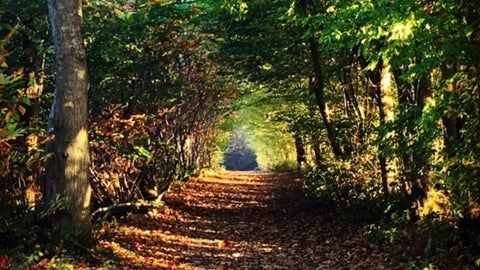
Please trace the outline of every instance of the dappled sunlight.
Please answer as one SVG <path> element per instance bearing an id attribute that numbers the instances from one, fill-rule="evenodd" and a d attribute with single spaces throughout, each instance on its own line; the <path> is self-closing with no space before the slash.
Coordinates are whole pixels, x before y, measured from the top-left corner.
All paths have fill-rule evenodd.
<path id="1" fill-rule="evenodd" d="M 248 182 L 240 180 L 243 178 L 239 178 L 238 180 L 234 179 L 229 179 L 217 178 L 211 177 L 213 178 L 208 178 L 201 180 L 204 182 L 218 184 L 235 185 L 254 186 L 259 186 L 263 187 L 267 186 L 271 186 L 273 185 L 265 182 L 262 182 L 261 177 L 257 180 L 253 179 Z"/>
<path id="2" fill-rule="evenodd" d="M 68 146 L 66 150 L 67 158 L 71 161 L 67 163 L 70 165 L 65 168 L 65 173 L 67 177 L 75 176 L 82 172 L 81 167 L 84 166 L 83 161 L 86 155 L 88 156 L 88 134 L 87 129 L 83 128 L 78 131 L 76 136 Z"/>
<path id="3" fill-rule="evenodd" d="M 88 140 L 88 134 L 87 129 L 83 127 L 77 133 L 74 139 L 70 142 L 65 151 L 67 160 L 65 170 L 65 175 L 66 179 L 75 179 L 74 183 L 66 183 L 67 188 L 71 189 L 65 194 L 72 197 L 75 207 L 79 208 L 78 214 L 83 217 L 89 214 L 92 191 L 90 184 L 85 185 L 85 181 L 88 181 L 88 169 L 87 171 L 89 157 Z"/>
<path id="4" fill-rule="evenodd" d="M 403 21 L 398 22 L 394 24 L 393 25 L 391 31 L 390 41 L 406 41 L 412 38 L 413 37 L 415 28 L 419 26 L 421 22 L 421 21 L 412 16 L 412 17 L 409 18 Z"/>
<path id="5" fill-rule="evenodd" d="M 184 1 L 162 0 L 115 0 L 69 1 L 21 0 L 1 2 L 0 47 L 0 269 L 239 269 L 465 269 L 480 267 L 480 56 L 480 0 L 452 1 L 428 0 L 300 0 L 269 1 L 265 0 Z"/>
<path id="6" fill-rule="evenodd" d="M 346 226 L 341 226 L 335 219 L 323 215 L 311 208 L 302 191 L 303 177 L 291 173 L 277 174 L 242 172 L 227 172 L 196 179 L 183 186 L 177 185 L 173 186 L 165 198 L 168 208 L 161 210 L 154 210 L 146 215 L 132 215 L 119 225 L 107 225 L 102 228 L 99 249 L 112 252 L 119 258 L 119 267 L 132 269 L 235 269 L 240 266 L 250 269 L 274 268 L 291 269 L 312 269 L 319 266 L 335 269 L 344 265 L 344 256 L 361 265 L 369 266 L 369 269 L 383 269 L 384 262 L 378 250 L 372 245 L 364 241 L 360 235 Z M 370 262 L 361 262 L 368 254 Z"/>
<path id="7" fill-rule="evenodd" d="M 175 265 L 168 259 L 168 257 L 161 256 L 162 254 L 157 252 L 155 253 L 156 257 L 148 257 L 142 256 L 135 252 L 123 247 L 115 242 L 111 242 L 101 241 L 99 245 L 103 248 L 111 250 L 115 255 L 124 260 L 130 261 L 130 266 L 139 265 L 145 265 L 145 263 L 148 263 L 149 267 L 170 268 Z"/>

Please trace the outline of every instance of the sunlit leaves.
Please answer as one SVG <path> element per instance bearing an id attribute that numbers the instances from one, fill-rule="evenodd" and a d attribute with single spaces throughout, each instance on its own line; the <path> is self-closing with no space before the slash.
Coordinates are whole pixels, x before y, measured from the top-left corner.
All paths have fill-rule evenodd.
<path id="1" fill-rule="evenodd" d="M 391 37 L 387 40 L 391 42 L 394 41 L 406 41 L 410 39 L 411 39 L 414 34 L 414 27 L 419 24 L 421 24 L 413 17 L 400 22 L 398 22 L 392 25 L 391 32 Z"/>
<path id="2" fill-rule="evenodd" d="M 148 150 L 141 146 L 134 146 L 134 148 L 137 152 L 138 155 L 147 159 L 152 159 L 153 157 L 152 155 Z"/>
<path id="3" fill-rule="evenodd" d="M 223 0 L 222 8 L 236 18 L 236 20 L 240 20 L 245 19 L 245 16 L 248 11 L 248 2 L 243 0 Z"/>

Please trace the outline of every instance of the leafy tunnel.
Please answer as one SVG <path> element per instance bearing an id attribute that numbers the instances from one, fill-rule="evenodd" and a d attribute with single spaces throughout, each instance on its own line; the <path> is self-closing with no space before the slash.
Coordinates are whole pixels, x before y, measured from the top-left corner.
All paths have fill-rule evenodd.
<path id="1" fill-rule="evenodd" d="M 178 255 L 185 269 L 206 267 L 241 268 L 242 264 L 231 258 L 244 258 L 252 269 L 296 267 L 286 256 L 304 262 L 306 269 L 330 269 L 349 268 L 331 254 L 343 254 L 350 263 L 371 252 L 372 266 L 415 269 L 470 268 L 479 267 L 480 184 L 478 180 L 480 169 L 480 3 L 476 0 L 328 0 L 16 0 L 1 0 L 0 9 L 0 268 L 47 266 L 63 255 L 63 249 L 94 246 L 127 256 L 112 268 L 121 268 L 130 251 L 143 260 L 127 267 L 142 268 L 142 262 L 152 260 L 151 269 L 170 268 Z M 147 248 L 158 252 L 159 258 L 142 251 L 141 241 L 151 229 L 148 223 L 157 224 L 155 242 Z M 141 212 L 137 227 L 128 218 L 119 226 L 103 221 L 132 215 Z M 201 253 L 200 262 L 178 250 L 190 248 Z M 74 256 L 75 266 L 96 267 Z M 132 246 L 116 246 L 116 236 Z M 303 240 L 310 245 L 304 249 L 306 259 L 298 245 Z M 293 236 L 288 233 L 291 223 L 299 228 Z M 180 223 L 176 236 L 168 234 Z M 211 258 L 226 265 L 208 264 Z M 327 226 L 341 228 L 337 234 Z M 229 232 L 235 237 L 223 240 Z M 188 239 L 190 246 L 177 239 Z M 344 252 L 352 245 L 353 253 Z M 244 228 L 249 234 L 237 233 Z"/>

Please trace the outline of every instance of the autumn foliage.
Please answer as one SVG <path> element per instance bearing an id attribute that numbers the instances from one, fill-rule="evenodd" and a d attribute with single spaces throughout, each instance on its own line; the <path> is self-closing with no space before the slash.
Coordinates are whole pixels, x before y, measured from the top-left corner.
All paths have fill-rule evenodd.
<path id="1" fill-rule="evenodd" d="M 181 30 L 189 25 L 188 21 L 194 14 L 181 6 L 171 5 L 167 7 L 157 5 L 137 6 L 121 5 L 105 2 L 85 6 L 86 20 L 84 27 L 90 73 L 90 148 L 91 154 L 90 175 L 93 188 L 93 210 L 101 207 L 139 200 L 154 200 L 164 192 L 174 180 L 184 180 L 209 165 L 211 152 L 207 147 L 213 143 L 216 122 L 223 116 L 236 94 L 225 86 L 233 85 L 227 77 L 222 77 L 220 68 L 210 56 L 215 50 L 209 36 L 193 28 L 187 33 Z M 45 165 L 51 157 L 46 146 L 51 139 L 47 130 L 47 121 L 54 88 L 54 58 L 46 13 L 46 4 L 40 1 L 25 6 L 6 4 L 1 16 L 7 24 L 2 25 L 0 92 L 1 101 L 0 122 L 0 198 L 3 206 L 1 212 L 0 239 L 11 242 L 13 248 L 22 237 L 40 234 L 40 230 L 25 232 L 16 226 L 19 222 L 27 226 L 48 227 L 47 217 L 61 211 L 61 205 L 45 207 L 41 205 Z M 29 21 L 30 14 L 25 12 L 35 4 L 38 18 Z M 17 13 L 21 16 L 22 23 L 15 24 Z M 134 20 L 138 25 L 132 26 Z"/>

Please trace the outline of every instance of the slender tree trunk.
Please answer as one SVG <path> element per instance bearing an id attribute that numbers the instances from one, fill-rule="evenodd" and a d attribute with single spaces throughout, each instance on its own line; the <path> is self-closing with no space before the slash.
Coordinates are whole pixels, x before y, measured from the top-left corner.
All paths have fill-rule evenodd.
<path id="1" fill-rule="evenodd" d="M 456 155 L 455 150 L 456 145 L 461 142 L 461 130 L 465 121 L 461 117 L 455 116 L 443 116 L 442 120 L 444 128 L 444 141 L 448 156 L 451 157 Z M 458 70 L 456 64 L 449 68 L 447 65 L 443 65 L 441 71 L 442 69 L 442 76 L 445 78 L 451 78 Z M 457 83 L 454 81 L 447 84 L 448 91 L 446 91 L 446 96 L 447 98 L 458 91 L 457 87 Z"/>
<path id="2" fill-rule="evenodd" d="M 385 127 L 386 121 L 386 115 L 384 105 L 382 101 L 382 96 L 381 85 L 382 75 L 381 68 L 384 63 L 378 63 L 376 69 L 366 74 L 368 78 L 369 84 L 371 90 L 371 94 L 375 101 L 378 108 L 380 125 Z M 383 149 L 382 146 L 379 150 L 378 160 L 380 165 L 381 177 L 382 190 L 385 194 L 389 194 L 388 183 L 388 178 L 387 161 L 385 157 L 381 153 Z M 366 68 L 367 64 L 365 59 L 363 57 L 359 57 L 362 68 Z M 383 136 L 379 139 L 383 141 Z"/>
<path id="3" fill-rule="evenodd" d="M 85 51 L 81 32 L 82 12 L 82 0 L 48 0 L 48 6 L 57 62 L 55 97 L 49 121 L 51 125 L 49 129 L 54 135 L 54 140 L 51 146 L 53 153 L 53 159 L 50 164 L 47 174 L 45 200 L 49 202 L 59 199 L 66 204 L 65 214 L 56 221 L 59 236 L 74 235 L 79 243 L 86 244 L 90 242 L 91 236 L 90 207 L 91 188 L 89 182 L 89 158 L 87 124 L 87 106 L 88 86 Z"/>
<path id="4" fill-rule="evenodd" d="M 312 146 L 314 153 L 315 161 L 315 165 L 316 163 L 317 167 L 323 167 L 324 165 L 324 164 L 320 147 L 320 144 L 318 138 L 314 136 L 312 136 Z"/>
<path id="5" fill-rule="evenodd" d="M 380 125 L 384 127 L 386 123 L 386 115 L 384 105 L 381 99 L 381 88 L 380 84 L 381 78 L 381 72 L 377 69 L 371 77 L 371 84 L 374 96 L 378 109 Z M 379 150 L 380 152 L 378 157 L 380 166 L 381 176 L 382 189 L 385 194 L 389 194 L 388 183 L 388 177 L 387 160 L 385 156 L 381 153 L 384 149 L 382 146 Z M 383 134 L 380 140 L 384 140 Z"/>
<path id="6" fill-rule="evenodd" d="M 324 168 L 325 166 L 324 162 L 320 145 L 320 140 L 317 134 L 312 134 L 310 136 L 312 143 L 312 147 L 314 154 L 314 160 L 317 167 L 318 168 Z M 317 106 L 309 106 L 308 109 L 310 118 L 313 119 L 315 118 L 315 114 L 317 110 Z"/>
<path id="7" fill-rule="evenodd" d="M 406 194 L 408 193 L 408 189 L 413 185 L 412 178 L 412 171 L 413 153 L 409 154 L 401 151 L 401 158 L 403 165 L 402 171 L 403 177 L 400 188 Z M 398 88 L 398 99 L 400 107 L 400 110 L 406 110 L 410 106 L 412 106 L 411 101 L 409 101 L 410 91 L 411 86 L 409 84 L 403 83 L 400 77 L 400 70 L 394 70 L 394 74 L 396 83 Z M 408 138 L 410 135 L 412 130 L 408 127 L 406 127 L 401 130 L 398 130 L 399 134 L 404 138 Z"/>
<path id="8" fill-rule="evenodd" d="M 301 136 L 299 134 L 295 134 L 294 136 L 296 152 L 297 160 L 297 168 L 300 169 L 302 168 L 302 164 L 305 163 L 306 163 L 306 153 L 303 140 Z"/>
<path id="9" fill-rule="evenodd" d="M 364 134 L 365 116 L 364 111 L 361 109 L 357 99 L 354 87 L 352 80 L 351 68 L 350 67 L 345 70 L 344 76 L 345 84 L 345 94 L 347 99 L 349 103 L 352 107 L 358 120 L 357 137 L 358 144 L 363 144 L 364 140 Z M 352 61 L 353 64 L 353 58 Z"/>
<path id="10" fill-rule="evenodd" d="M 316 102 L 319 107 L 321 116 L 326 128 L 328 138 L 334 154 L 338 158 L 345 159 L 345 155 L 340 145 L 333 122 L 330 118 L 327 111 L 326 107 L 326 103 L 324 89 L 323 75 L 321 66 L 320 61 L 320 56 L 318 50 L 318 43 L 313 36 L 310 40 L 310 48 L 313 67 L 313 75 L 310 80 L 310 84 L 316 99 Z"/>
<path id="11" fill-rule="evenodd" d="M 422 205 L 426 195 L 429 183 L 426 168 L 428 171 L 427 160 L 428 158 L 423 151 L 415 151 L 411 153 L 403 153 L 401 156 L 403 164 L 404 184 L 409 183 L 411 201 L 416 204 L 411 213 L 415 213 L 417 208 Z M 429 80 L 429 76 L 425 76 L 421 78 L 414 84 L 404 84 L 400 78 L 400 71 L 396 70 L 394 73 L 398 88 L 398 98 L 401 108 L 416 107 L 417 114 L 411 122 L 413 123 L 422 117 L 422 111 L 425 105 L 425 99 L 430 95 Z M 406 138 L 417 136 L 417 132 L 413 125 L 411 124 L 400 132 Z"/>
<path id="12" fill-rule="evenodd" d="M 338 140 L 334 125 L 329 116 L 327 110 L 326 105 L 323 73 L 321 65 L 321 61 L 319 51 L 319 46 L 318 42 L 315 38 L 315 36 L 309 37 L 309 49 L 311 54 L 311 58 L 313 67 L 313 73 L 310 77 L 310 86 L 315 96 L 316 102 L 319 107 L 321 116 L 326 128 L 327 132 L 328 139 L 332 148 L 334 154 L 336 158 L 345 159 L 345 155 L 342 149 Z M 309 0 L 302 0 L 300 3 L 300 7 L 302 12 L 304 16 L 310 16 L 315 9 L 313 1 Z"/>

